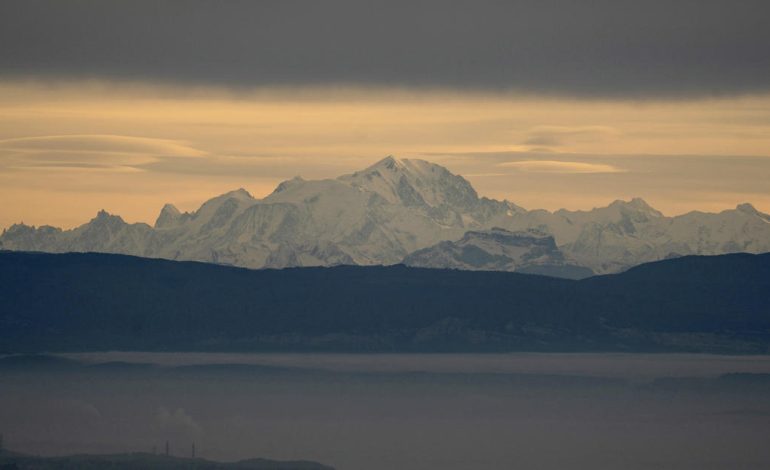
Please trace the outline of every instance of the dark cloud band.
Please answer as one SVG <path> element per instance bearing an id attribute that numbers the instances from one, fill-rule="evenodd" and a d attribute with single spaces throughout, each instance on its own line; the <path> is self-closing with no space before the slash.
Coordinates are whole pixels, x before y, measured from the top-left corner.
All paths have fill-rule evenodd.
<path id="1" fill-rule="evenodd" d="M 224 1 L 202 0 L 176 1 L 116 1 L 6 0 L 0 4 L 0 77 L 93 78 L 163 81 L 246 87 L 265 85 L 315 85 L 336 84 L 502 90 L 605 97 L 690 96 L 770 91 L 770 30 L 765 22 L 770 15 L 770 4 L 766 0 L 718 1 L 699 0 L 527 1 L 511 2 L 453 1 Z"/>

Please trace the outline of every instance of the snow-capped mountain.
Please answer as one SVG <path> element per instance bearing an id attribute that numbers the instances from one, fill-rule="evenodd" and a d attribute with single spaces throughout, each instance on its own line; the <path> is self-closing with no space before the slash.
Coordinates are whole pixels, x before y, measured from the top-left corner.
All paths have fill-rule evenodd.
<path id="1" fill-rule="evenodd" d="M 404 259 L 404 264 L 416 267 L 495 271 L 512 271 L 578 279 L 591 276 L 593 272 L 589 269 L 578 265 L 567 258 L 557 246 L 552 236 L 535 230 L 512 232 L 498 227 L 490 230 L 476 231 L 469 231 L 458 241 L 443 241 L 430 247 L 415 251 Z"/>
<path id="2" fill-rule="evenodd" d="M 597 273 L 615 272 L 640 263 L 678 255 L 770 251 L 770 217 L 747 204 L 716 214 L 695 212 L 667 218 L 640 199 L 613 202 L 610 206 L 586 211 L 528 211 L 512 203 L 479 197 L 468 181 L 438 165 L 425 161 L 388 157 L 365 169 L 336 179 L 307 181 L 297 177 L 282 183 L 267 197 L 257 200 L 242 188 L 213 198 L 192 213 L 182 213 L 169 203 L 163 207 L 153 227 L 143 223 L 127 224 L 119 217 L 102 211 L 88 223 L 69 231 L 47 226 L 37 228 L 19 224 L 6 229 L 0 237 L 0 249 L 56 252 L 89 251 L 222 263 L 254 268 L 346 264 L 398 264 L 409 254 L 444 241 L 461 240 L 468 231 L 481 233 L 495 227 L 514 232 L 536 230 L 552 237 L 560 252 L 568 259 Z"/>

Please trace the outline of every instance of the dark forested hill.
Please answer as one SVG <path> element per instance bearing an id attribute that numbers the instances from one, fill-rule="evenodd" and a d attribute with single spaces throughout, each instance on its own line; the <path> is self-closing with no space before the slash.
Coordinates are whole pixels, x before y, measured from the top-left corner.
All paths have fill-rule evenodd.
<path id="1" fill-rule="evenodd" d="M 575 281 L 504 272 L 477 272 L 408 268 L 403 266 L 373 267 L 295 268 L 280 270 L 251 270 L 201 263 L 168 261 L 107 254 L 56 254 L 0 252 L 0 352 L 84 350 L 334 351 L 600 351 L 655 351 L 770 352 L 770 255 L 739 254 L 708 257 L 685 257 L 642 265 L 624 273 Z"/>
<path id="2" fill-rule="evenodd" d="M 19 470 L 97 470 L 105 469 L 122 470 L 144 469 L 149 470 L 310 470 L 334 470 L 333 468 L 313 462 L 305 461 L 277 461 L 262 459 L 253 459 L 230 463 L 216 462 L 198 458 L 187 458 L 141 453 L 102 455 L 77 455 L 57 457 L 39 457 L 0 451 L 0 469 Z"/>

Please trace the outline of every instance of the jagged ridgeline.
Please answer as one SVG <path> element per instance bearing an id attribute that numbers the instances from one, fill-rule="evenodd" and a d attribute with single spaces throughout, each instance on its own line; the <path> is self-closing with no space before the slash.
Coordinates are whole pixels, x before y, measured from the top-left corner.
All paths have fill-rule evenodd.
<path id="1" fill-rule="evenodd" d="M 608 206 L 587 211 L 528 211 L 511 202 L 480 197 L 468 181 L 438 165 L 423 160 L 386 158 L 366 169 L 334 179 L 307 181 L 298 177 L 281 183 L 270 196 L 257 200 L 242 188 L 213 198 L 191 213 L 182 213 L 169 203 L 163 207 L 154 226 L 126 223 L 118 216 L 102 211 L 89 222 L 72 230 L 14 225 L 3 232 L 0 242 L 1 249 L 52 252 L 105 252 L 171 259 L 204 261 L 253 268 L 306 266 L 357 265 L 387 265 L 405 262 L 413 266 L 531 272 L 573 278 L 620 271 L 645 262 L 692 254 L 711 255 L 739 252 L 760 253 L 770 251 L 770 217 L 747 204 L 719 213 L 692 212 L 676 217 L 666 217 L 640 199 L 614 202 Z"/>

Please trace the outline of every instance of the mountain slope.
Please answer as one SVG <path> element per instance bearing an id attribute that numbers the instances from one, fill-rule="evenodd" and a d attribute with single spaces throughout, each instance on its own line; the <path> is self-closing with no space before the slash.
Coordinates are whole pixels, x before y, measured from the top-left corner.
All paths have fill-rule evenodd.
<path id="1" fill-rule="evenodd" d="M 47 226 L 36 228 L 18 223 L 0 234 L 0 249 L 54 252 L 105 252 L 179 260 L 194 260 L 254 268 L 304 266 L 326 266 L 342 264 L 383 265 L 399 263 L 410 254 L 445 241 L 459 240 L 467 233 L 499 228 L 514 232 L 536 230 L 552 236 L 559 250 L 570 260 L 597 273 L 618 272 L 641 263 L 683 255 L 770 251 L 770 217 L 747 204 L 716 214 L 694 212 L 676 217 L 666 217 L 638 198 L 587 211 L 528 211 L 510 202 L 480 198 L 467 180 L 427 161 L 388 157 L 361 171 L 334 179 L 307 181 L 299 177 L 280 183 L 273 193 L 260 200 L 241 189 L 215 197 L 192 213 L 182 213 L 169 203 L 162 208 L 154 226 L 126 223 L 119 217 L 102 211 L 91 221 L 70 231 Z"/>
<path id="2" fill-rule="evenodd" d="M 620 274 L 594 277 L 577 281 L 513 273 L 408 268 L 404 266 L 311 268 L 275 270 L 251 270 L 202 263 L 178 262 L 103 254 L 56 254 L 0 252 L 0 350 L 22 352 L 67 350 L 336 351 L 677 351 L 749 353 L 770 353 L 770 255 L 735 254 L 712 257 L 684 257 L 643 265 Z"/>

